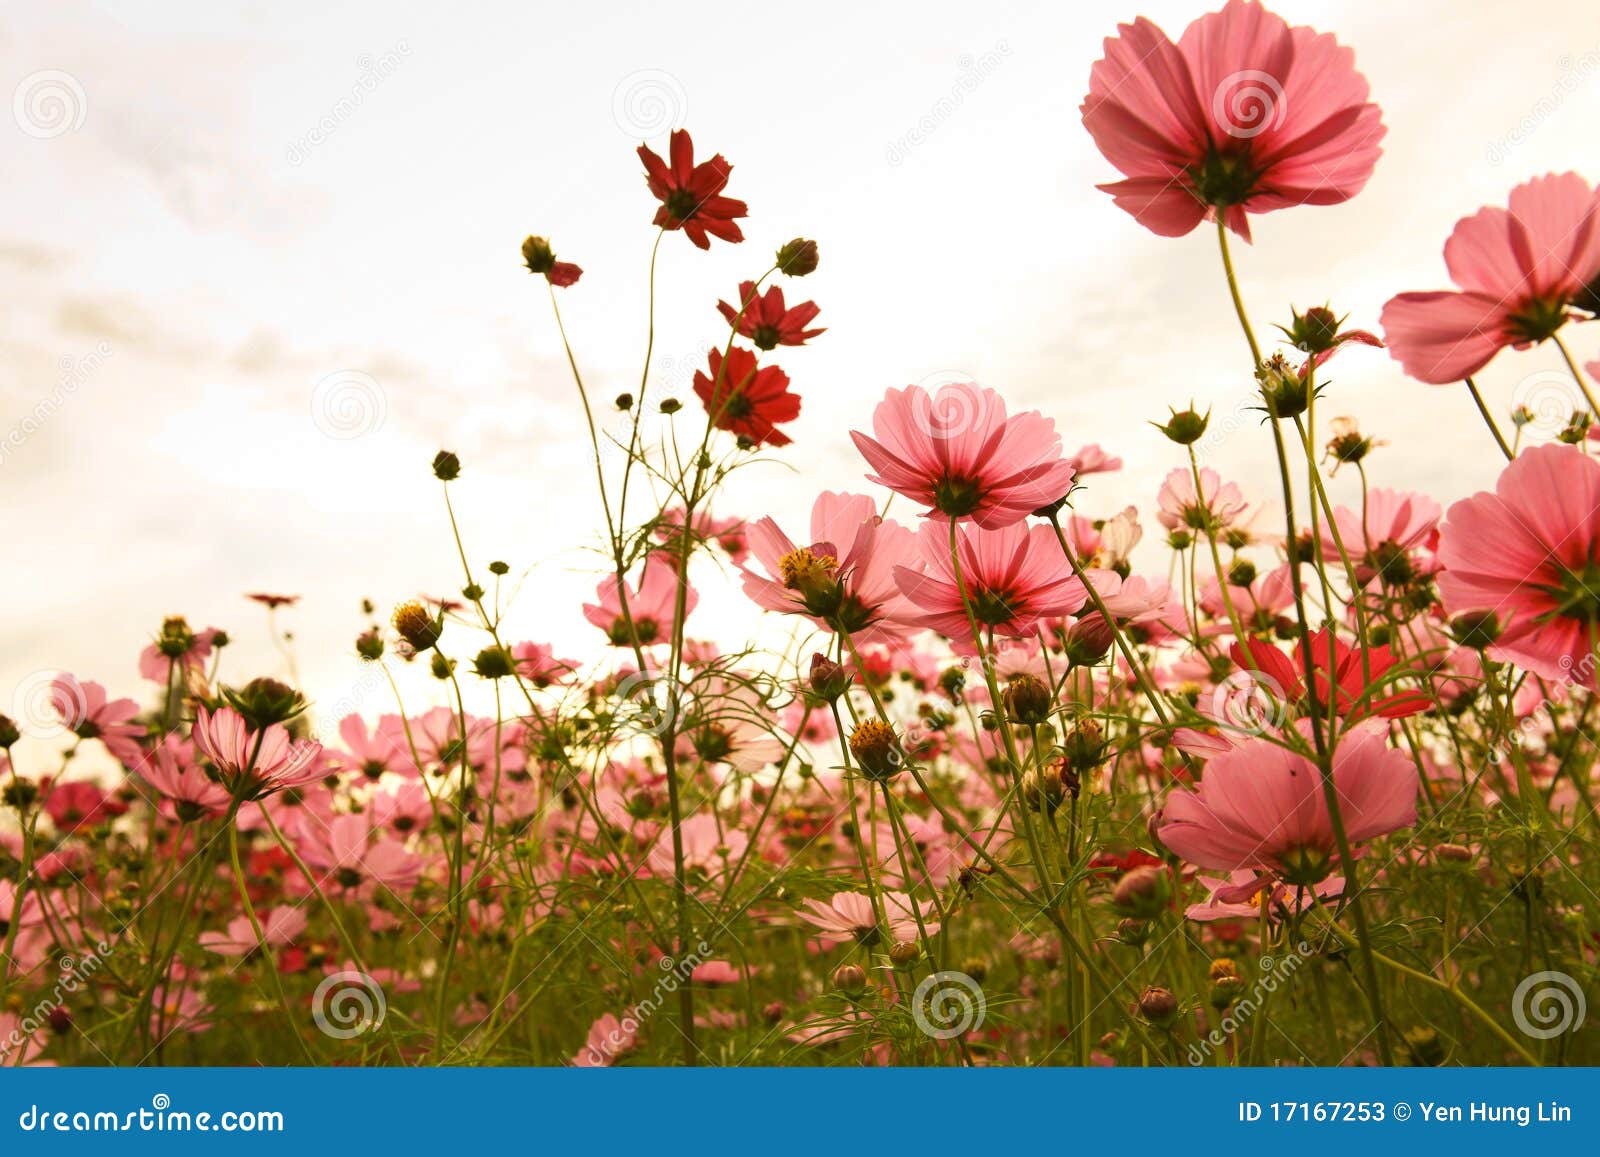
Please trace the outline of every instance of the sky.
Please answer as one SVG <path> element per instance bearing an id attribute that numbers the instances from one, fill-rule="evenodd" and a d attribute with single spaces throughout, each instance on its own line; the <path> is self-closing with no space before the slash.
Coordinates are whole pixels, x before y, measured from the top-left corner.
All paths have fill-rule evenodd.
<path id="1" fill-rule="evenodd" d="M 353 658 L 361 604 L 456 592 L 464 584 L 430 458 L 449 447 L 465 464 L 452 492 L 471 559 L 509 563 L 507 633 L 589 657 L 599 638 L 578 611 L 598 577 L 598 507 L 579 405 L 542 284 L 520 266 L 521 238 L 539 232 L 586 273 L 561 299 L 569 335 L 596 400 L 637 388 L 644 361 L 652 201 L 634 150 L 682 125 L 735 166 L 728 192 L 749 202 L 745 244 L 701 251 L 671 234 L 660 250 L 651 391 L 682 394 L 722 324 L 713 309 L 793 235 L 818 239 L 822 268 L 787 292 L 820 303 L 826 335 L 778 359 L 805 400 L 790 446 L 741 474 L 714 510 L 802 527 L 818 490 L 867 488 L 851 440 L 887 387 L 965 376 L 1054 418 L 1069 450 L 1095 441 L 1126 461 L 1121 474 L 1096 476 L 1084 502 L 1092 514 L 1138 505 L 1148 528 L 1160 479 L 1183 459 L 1147 422 L 1191 401 L 1216 414 L 1204 460 L 1276 512 L 1270 438 L 1248 415 L 1248 362 L 1207 228 L 1175 241 L 1147 233 L 1093 186 L 1117 178 L 1082 128 L 1077 110 L 1102 41 L 1120 21 L 1146 14 L 1174 35 L 1211 6 L 1191 3 L 698 4 L 108 3 L 7 1 L 0 27 L 0 88 L 13 102 L 0 130 L 0 488 L 4 512 L 0 710 L 25 711 L 47 673 L 64 669 L 143 698 L 135 657 L 172 613 L 231 633 L 223 680 L 287 672 L 250 590 L 303 596 L 282 618 L 312 699 L 369 714 L 391 708 Z M 1262 216 L 1234 259 L 1258 330 L 1323 301 L 1368 328 L 1394 292 L 1448 287 L 1440 250 L 1454 222 L 1532 175 L 1575 168 L 1600 179 L 1600 10 L 1589 0 L 1523 6 L 1491 2 L 1281 2 L 1273 9 L 1351 44 L 1388 124 L 1385 152 L 1365 192 L 1346 204 Z M 1374 485 L 1429 491 L 1444 503 L 1493 484 L 1499 458 L 1465 394 L 1408 381 L 1384 352 L 1358 349 L 1331 365 L 1319 415 L 1349 414 L 1388 445 L 1368 461 Z M 1502 417 L 1517 399 L 1562 409 L 1571 393 L 1551 348 L 1498 358 L 1479 382 Z M 694 629 L 737 646 L 758 619 L 726 577 L 712 574 Z M 1582 358 L 1600 355 L 1600 334 L 1572 335 Z M 1332 481 L 1335 501 L 1358 497 L 1348 473 Z"/>

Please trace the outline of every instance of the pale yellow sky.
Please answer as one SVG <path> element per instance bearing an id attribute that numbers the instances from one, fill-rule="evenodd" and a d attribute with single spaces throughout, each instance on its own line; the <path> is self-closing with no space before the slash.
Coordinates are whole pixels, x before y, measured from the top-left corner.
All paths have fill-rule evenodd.
<path id="1" fill-rule="evenodd" d="M 1093 479 L 1092 508 L 1151 507 L 1174 450 L 1142 422 L 1192 398 L 1225 416 L 1245 403 L 1245 359 L 1207 230 L 1173 241 L 1144 232 L 1092 186 L 1116 176 L 1083 132 L 1076 112 L 1102 37 L 1142 12 L 1176 35 L 1202 4 L 709 5 L 94 3 L 8 3 L 0 39 L 0 76 L 14 115 L 1 124 L 0 475 L 5 514 L 0 693 L 56 667 L 140 694 L 134 658 L 168 613 L 228 628 L 238 642 L 224 670 L 237 677 L 279 669 L 247 590 L 303 593 L 291 621 L 309 689 L 326 703 L 349 696 L 358 601 L 458 590 L 461 581 L 428 459 L 446 445 L 466 462 L 457 505 L 475 560 L 505 558 L 524 579 L 509 631 L 587 655 L 597 639 L 577 610 L 594 585 L 586 544 L 596 513 L 574 395 L 541 285 L 519 267 L 520 238 L 541 231 L 587 273 L 563 298 L 569 327 L 597 398 L 635 388 L 644 350 L 645 276 L 653 211 L 632 148 L 679 122 L 736 165 L 729 192 L 750 202 L 746 244 L 702 253 L 677 236 L 662 247 L 655 374 L 681 388 L 720 324 L 713 307 L 796 233 L 820 239 L 823 269 L 791 290 L 819 301 L 826 336 L 779 359 L 807 403 L 779 464 L 750 471 L 719 511 L 801 523 L 817 489 L 866 487 L 850 440 L 886 387 L 959 372 L 1056 417 L 1070 448 L 1096 440 L 1128 461 L 1124 474 Z M 1600 11 L 1588 0 L 1542 4 L 1354 2 L 1274 5 L 1354 46 L 1390 130 L 1368 190 L 1349 204 L 1259 217 L 1255 245 L 1235 254 L 1258 328 L 1325 299 L 1369 327 L 1392 292 L 1446 286 L 1440 248 L 1454 221 L 1535 173 L 1571 168 L 1600 179 Z M 1392 445 L 1371 462 L 1374 484 L 1427 489 L 1444 501 L 1491 483 L 1497 461 L 1465 396 L 1405 381 L 1385 354 L 1361 350 L 1335 362 L 1322 414 L 1349 413 Z M 1264 499 L 1272 493 L 1265 435 L 1248 420 L 1208 449 L 1208 462 Z M 1545 351 L 1497 360 L 1482 382 L 1501 411 L 1557 362 Z M 698 624 L 740 639 L 756 619 L 737 594 L 709 601 Z M 1578 333 L 1583 355 L 1600 353 L 1600 334 Z"/>

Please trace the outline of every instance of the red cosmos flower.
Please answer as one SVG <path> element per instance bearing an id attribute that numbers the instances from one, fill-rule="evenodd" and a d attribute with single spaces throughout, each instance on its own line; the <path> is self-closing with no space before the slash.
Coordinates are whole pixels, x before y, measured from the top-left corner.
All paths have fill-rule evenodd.
<path id="1" fill-rule="evenodd" d="M 1148 18 L 1120 26 L 1091 72 L 1089 91 L 1081 107 L 1082 121 L 1100 150 L 1127 179 L 1100 187 L 1145 227 L 1162 236 L 1179 236 L 1220 215 L 1230 230 L 1249 240 L 1248 215 L 1305 204 L 1330 205 L 1358 194 L 1373 171 L 1385 129 L 1365 78 L 1355 70 L 1352 50 L 1307 27 L 1294 27 L 1257 4 L 1231 0 L 1222 9 L 1192 22 L 1176 44 Z"/>
<path id="2" fill-rule="evenodd" d="M 730 243 L 743 241 L 743 234 L 734 219 L 748 215 L 745 202 L 721 196 L 732 168 L 719 153 L 700 165 L 694 165 L 692 141 L 687 131 L 679 129 L 670 134 L 670 167 L 646 145 L 639 146 L 638 153 L 646 168 L 648 188 L 662 203 L 652 222 L 666 230 L 682 229 L 694 244 L 701 249 L 709 249 L 708 233 Z"/>
<path id="3" fill-rule="evenodd" d="M 748 350 L 732 346 L 725 362 L 721 351 L 711 350 L 709 362 L 710 373 L 696 371 L 693 383 L 694 391 L 713 418 L 715 426 L 747 438 L 754 444 L 787 445 L 792 439 L 776 429 L 776 423 L 791 421 L 798 417 L 801 409 L 801 397 L 789 392 L 789 377 L 777 366 L 758 367 L 756 356 Z"/>
<path id="4" fill-rule="evenodd" d="M 269 609 L 275 609 L 282 606 L 291 606 L 297 603 L 301 596 L 297 595 L 288 595 L 269 593 L 247 593 L 244 597 L 265 606 Z"/>
<path id="5" fill-rule="evenodd" d="M 821 309 L 811 301 L 786 309 L 782 288 L 774 285 L 763 295 L 757 295 L 755 284 L 749 280 L 740 283 L 738 300 L 745 307 L 742 316 L 737 308 L 719 300 L 718 308 L 727 322 L 762 350 L 772 350 L 779 344 L 797 346 L 824 332 L 822 328 L 807 330 L 803 328 L 816 318 Z"/>
<path id="6" fill-rule="evenodd" d="M 1324 628 L 1311 635 L 1312 677 L 1319 706 L 1332 702 L 1336 711 L 1354 721 L 1376 715 L 1389 719 L 1403 718 L 1428 710 L 1433 703 L 1420 691 L 1404 690 L 1386 694 L 1378 686 L 1397 661 L 1387 645 L 1366 648 L 1365 664 L 1360 647 L 1353 647 L 1334 636 L 1331 665 L 1329 632 Z M 1293 662 L 1278 647 L 1256 638 L 1231 646 L 1230 655 L 1239 668 L 1254 671 L 1276 687 L 1276 696 L 1295 701 L 1305 696 L 1305 672 L 1304 649 L 1297 645 L 1292 648 Z"/>

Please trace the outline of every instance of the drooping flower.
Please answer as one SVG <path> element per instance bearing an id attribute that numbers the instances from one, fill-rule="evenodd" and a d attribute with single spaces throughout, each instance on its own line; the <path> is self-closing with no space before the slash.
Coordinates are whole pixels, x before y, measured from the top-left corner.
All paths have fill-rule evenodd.
<path id="1" fill-rule="evenodd" d="M 1268 739 L 1258 737 L 1211 758 L 1197 790 L 1173 789 L 1157 821 L 1157 835 L 1171 851 L 1199 867 L 1230 871 L 1253 868 L 1276 873 L 1289 883 L 1311 886 L 1326 880 L 1337 863 L 1337 847 L 1320 774 L 1314 763 Z M 1349 842 L 1356 845 L 1415 823 L 1418 775 L 1409 755 L 1388 746 L 1386 725 L 1373 721 L 1357 725 L 1344 734 L 1333 754 L 1333 778 Z"/>
<path id="2" fill-rule="evenodd" d="M 1161 236 L 1180 236 L 1218 215 L 1237 235 L 1249 239 L 1248 215 L 1305 204 L 1326 205 L 1344 202 L 1360 191 L 1373 171 L 1385 131 L 1378 106 L 1370 102 L 1368 82 L 1355 68 L 1352 50 L 1305 26 L 1291 27 L 1259 4 L 1230 0 L 1222 9 L 1191 22 L 1176 45 L 1148 18 L 1120 26 L 1091 72 L 1089 92 L 1081 107 L 1083 122 L 1100 150 L 1126 179 L 1100 187 L 1139 222 Z"/>
<path id="3" fill-rule="evenodd" d="M 744 281 L 739 285 L 738 306 L 719 300 L 718 309 L 727 322 L 760 349 L 769 351 L 780 345 L 799 346 L 824 332 L 823 328 L 805 329 L 821 311 L 812 300 L 788 308 L 781 286 L 773 285 L 763 294 L 758 294 L 754 282 Z"/>
<path id="4" fill-rule="evenodd" d="M 192 745 L 170 732 L 138 765 L 139 774 L 154 788 L 170 801 L 179 819 L 190 822 L 208 814 L 220 814 L 226 810 L 230 802 L 229 792 L 206 775 L 196 758 Z"/>
<path id="5" fill-rule="evenodd" d="M 758 367 L 756 355 L 741 347 L 732 346 L 725 359 L 721 351 L 714 349 L 709 354 L 709 372 L 695 371 L 693 389 L 717 428 L 734 433 L 754 445 L 789 445 L 791 438 L 776 428 L 777 424 L 797 419 L 801 410 L 801 397 L 789 392 L 790 380 L 781 368 L 773 365 Z"/>
<path id="6" fill-rule="evenodd" d="M 859 643 L 887 642 L 904 634 L 891 620 L 902 604 L 894 573 L 895 564 L 911 561 L 913 533 L 898 523 L 881 518 L 871 497 L 824 491 L 813 504 L 809 546 L 799 547 L 767 516 L 749 527 L 749 546 L 767 574 L 741 567 L 744 593 L 767 611 L 807 615 L 825 628 L 846 630 Z"/>
<path id="7" fill-rule="evenodd" d="M 1498 634 L 1488 649 L 1491 657 L 1514 662 L 1545 678 L 1596 687 L 1593 637 L 1600 624 L 1600 464 L 1572 445 L 1549 444 L 1526 449 L 1501 472 L 1494 493 L 1480 492 L 1451 506 L 1440 534 L 1438 589 L 1445 608 L 1451 615 L 1490 612 L 1499 622 Z"/>
<path id="8" fill-rule="evenodd" d="M 616 575 L 607 575 L 597 586 L 598 604 L 583 604 L 584 618 L 605 632 L 613 645 L 627 647 L 636 641 L 643 646 L 669 642 L 672 636 L 679 578 L 674 569 L 652 557 L 644 564 L 638 588 L 623 583 L 620 590 Z M 685 620 L 698 603 L 698 595 L 691 585 L 686 591 L 684 614 Z M 626 598 L 626 616 L 623 602 Z"/>
<path id="9" fill-rule="evenodd" d="M 686 130 L 678 129 L 671 134 L 669 145 L 670 165 L 647 146 L 639 146 L 638 153 L 645 167 L 649 190 L 662 203 L 655 216 L 653 224 L 668 230 L 682 229 L 698 248 L 709 249 L 708 234 L 731 243 L 743 241 L 743 234 L 735 219 L 747 216 L 746 203 L 722 195 L 733 167 L 719 154 L 700 164 L 695 165 L 692 139 Z"/>
<path id="10" fill-rule="evenodd" d="M 979 630 L 1017 639 L 1032 634 L 1040 620 L 1074 613 L 1087 601 L 1087 591 L 1070 570 L 1051 528 L 1014 523 L 996 530 L 962 526 L 958 531 L 959 578 L 952 555 L 948 525 L 926 521 L 915 536 L 923 569 L 896 566 L 895 579 L 909 606 L 902 614 L 903 622 L 943 633 L 959 651 L 970 653 L 974 644 L 963 590 Z"/>
<path id="11" fill-rule="evenodd" d="M 1053 421 L 1033 411 L 1008 417 L 1004 401 L 997 392 L 971 383 L 951 383 L 931 395 L 920 386 L 888 390 L 873 414 L 873 438 L 854 430 L 850 436 L 875 472 L 867 478 L 929 507 L 927 516 L 939 520 L 969 518 L 987 529 L 1008 526 L 1065 497 L 1073 485 L 1074 469 L 1063 457 Z"/>
<path id="12" fill-rule="evenodd" d="M 263 731 L 253 730 L 233 707 L 224 707 L 213 712 L 200 706 L 190 738 L 211 762 L 233 799 L 257 800 L 278 791 L 300 787 L 318 780 L 326 773 L 321 760 L 322 746 L 314 741 L 293 741 L 283 724 L 274 724 Z"/>
<path id="13" fill-rule="evenodd" d="M 1574 172 L 1539 177 L 1512 189 L 1507 208 L 1486 207 L 1457 223 L 1444 249 L 1445 264 L 1459 291 L 1410 292 L 1397 295 L 1385 305 L 1381 320 L 1391 353 L 1412 377 L 1429 384 L 1452 384 L 1480 371 L 1503 347 L 1523 348 L 1550 338 L 1568 320 L 1572 306 L 1581 301 L 1593 312 L 1595 285 L 1600 276 L 1600 193 Z"/>

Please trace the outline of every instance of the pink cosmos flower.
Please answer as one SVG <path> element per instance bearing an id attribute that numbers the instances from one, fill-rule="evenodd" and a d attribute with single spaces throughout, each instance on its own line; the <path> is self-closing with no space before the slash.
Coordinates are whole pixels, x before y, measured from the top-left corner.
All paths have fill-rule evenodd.
<path id="1" fill-rule="evenodd" d="M 1100 187 L 1143 225 L 1161 236 L 1180 236 L 1220 214 L 1229 228 L 1249 240 L 1248 215 L 1305 204 L 1334 205 L 1357 195 L 1372 173 L 1385 131 L 1378 106 L 1370 102 L 1367 80 L 1355 70 L 1352 50 L 1307 27 L 1293 27 L 1257 4 L 1231 0 L 1220 10 L 1192 22 L 1176 45 L 1148 18 L 1120 26 L 1091 71 L 1089 91 L 1081 107 L 1082 120 L 1100 151 L 1127 179 Z"/>
<path id="2" fill-rule="evenodd" d="M 1524 348 L 1549 338 L 1568 320 L 1570 307 L 1580 301 L 1593 312 L 1596 279 L 1600 277 L 1600 193 L 1574 172 L 1536 178 L 1512 189 L 1507 208 L 1486 207 L 1457 223 L 1444 251 L 1447 270 L 1460 291 L 1410 292 L 1397 295 L 1385 305 L 1381 320 L 1391 353 L 1412 377 L 1429 384 L 1455 383 L 1481 370 L 1504 347 Z"/>
<path id="3" fill-rule="evenodd" d="M 1319 773 L 1313 763 L 1267 739 L 1256 738 L 1212 757 L 1197 790 L 1174 789 L 1157 819 L 1157 835 L 1170 850 L 1199 867 L 1231 871 L 1252 868 L 1273 872 L 1292 884 L 1313 885 L 1327 879 L 1335 863 L 1337 850 Z M 1348 837 L 1354 845 L 1415 823 L 1418 776 L 1409 755 L 1386 745 L 1387 727 L 1374 721 L 1348 729 L 1334 752 L 1333 776 Z"/>
<path id="4" fill-rule="evenodd" d="M 574 1067 L 610 1067 L 619 1058 L 635 1050 L 640 1026 L 632 1015 L 621 1021 L 613 1014 L 607 1013 L 598 1018 L 590 1028 L 585 1045 L 570 1061 Z"/>
<path id="5" fill-rule="evenodd" d="M 876 941 L 879 929 L 871 898 L 863 893 L 839 892 L 825 902 L 814 899 L 807 900 L 799 913 L 800 917 L 819 929 L 823 942 L 834 943 L 850 940 L 866 943 Z M 940 925 L 932 916 L 932 905 L 920 905 L 903 892 L 885 891 L 881 896 L 890 939 L 911 941 L 918 938 L 917 916 L 922 915 L 922 925 L 931 936 Z"/>
<path id="6" fill-rule="evenodd" d="M 1451 506 L 1440 536 L 1438 558 L 1444 568 L 1436 580 L 1445 609 L 1453 616 L 1471 612 L 1493 612 L 1501 625 L 1499 637 L 1488 650 L 1493 657 L 1514 662 L 1543 677 L 1597 687 L 1591 635 L 1600 621 L 1600 464 L 1575 447 L 1553 443 L 1524 450 L 1500 475 L 1494 493 L 1480 492 Z"/>
<path id="7" fill-rule="evenodd" d="M 1079 478 L 1092 474 L 1120 471 L 1123 466 L 1123 459 L 1109 455 L 1097 444 L 1088 444 L 1066 459 L 1072 467 Z"/>
<path id="8" fill-rule="evenodd" d="M 298 851 L 307 864 L 325 873 L 341 889 L 354 890 L 373 883 L 395 892 L 406 892 L 420 880 L 423 860 L 406 849 L 403 844 L 386 836 L 371 840 L 374 829 L 368 816 L 361 815 L 338 815 L 325 824 L 312 822 L 302 826 Z"/>
<path id="9" fill-rule="evenodd" d="M 229 922 L 225 932 L 202 932 L 197 939 L 201 947 L 223 956 L 242 957 L 256 951 L 260 945 L 248 916 L 242 914 Z M 293 942 L 305 929 L 308 918 L 302 909 L 280 905 L 261 915 L 260 920 L 265 944 L 274 947 L 283 947 Z"/>
<path id="10" fill-rule="evenodd" d="M 82 739 L 99 739 L 113 756 L 125 764 L 132 764 L 140 758 L 141 750 L 137 741 L 146 732 L 143 726 L 132 722 L 139 714 L 139 705 L 132 699 L 109 700 L 105 688 L 96 682 L 79 682 L 72 674 L 62 673 L 51 683 L 51 705 L 65 727 Z"/>
<path id="11" fill-rule="evenodd" d="M 342 771 L 357 773 L 369 782 L 377 781 L 386 772 L 406 773 L 409 769 L 405 739 L 397 716 L 386 716 L 371 730 L 360 715 L 352 712 L 339 722 L 339 734 L 345 750 L 331 753 L 332 763 Z"/>
<path id="12" fill-rule="evenodd" d="M 748 532 L 751 549 L 768 574 L 741 567 L 744 594 L 769 611 L 806 615 L 825 628 L 847 630 L 858 643 L 893 642 L 904 634 L 891 620 L 901 609 L 901 598 L 894 574 L 895 564 L 912 560 L 912 531 L 878 515 L 875 502 L 869 497 L 825 491 L 813 502 L 809 546 L 799 548 L 769 516 L 753 524 Z"/>
<path id="13" fill-rule="evenodd" d="M 1262 876 L 1247 870 L 1232 872 L 1227 880 L 1202 876 L 1197 879 L 1209 889 L 1206 902 L 1189 905 L 1185 913 L 1187 918 L 1199 922 L 1233 919 L 1281 918 L 1286 915 L 1310 907 L 1315 899 L 1330 901 L 1342 896 L 1345 882 L 1342 876 L 1330 876 L 1310 889 L 1292 888 L 1268 876 Z"/>
<path id="14" fill-rule="evenodd" d="M 919 386 L 888 390 L 873 414 L 874 438 L 853 430 L 850 436 L 875 472 L 867 478 L 929 507 L 928 517 L 940 520 L 970 518 L 989 530 L 1010 525 L 1068 495 L 1075 473 L 1063 456 L 1053 421 L 1033 411 L 1008 417 L 1003 399 L 994 391 L 968 382 L 943 385 L 934 396 Z"/>
<path id="15" fill-rule="evenodd" d="M 282 724 L 274 724 L 262 732 L 254 731 L 232 707 L 225 707 L 213 712 L 201 706 L 192 729 L 192 741 L 210 761 L 233 798 L 255 801 L 278 791 L 300 787 L 318 781 L 325 773 L 321 758 L 322 746 L 314 741 L 293 741 Z"/>
<path id="16" fill-rule="evenodd" d="M 584 617 L 591 623 L 603 630 L 614 646 L 631 646 L 635 638 L 643 646 L 668 642 L 672 637 L 678 582 L 676 571 L 669 565 L 657 562 L 653 556 L 645 562 L 638 589 L 624 584 L 620 595 L 616 575 L 608 575 L 597 586 L 598 604 L 583 604 Z M 685 619 L 699 602 L 697 592 L 690 586 L 685 603 Z M 631 632 L 623 611 L 623 597 L 634 624 Z"/>
<path id="17" fill-rule="evenodd" d="M 712 879 L 722 876 L 731 864 L 736 864 L 748 845 L 748 837 L 738 829 L 719 825 L 715 817 L 703 814 L 685 819 L 680 825 L 685 867 Z M 673 875 L 675 862 L 670 830 L 663 828 L 649 852 L 646 862 L 654 875 L 670 879 Z"/>
<path id="18" fill-rule="evenodd" d="M 1377 578 L 1386 585 L 1401 586 L 1431 571 L 1431 561 L 1418 553 L 1432 550 L 1437 540 L 1437 525 L 1442 512 L 1439 502 L 1423 494 L 1376 488 L 1368 492 L 1363 509 L 1354 511 L 1343 506 L 1334 508 L 1334 520 L 1340 536 L 1336 541 L 1330 528 L 1324 526 L 1320 549 L 1324 561 L 1340 562 L 1339 541 L 1350 556 L 1359 582 L 1365 584 Z"/>
<path id="19" fill-rule="evenodd" d="M 167 621 L 161 638 L 148 646 L 141 652 L 138 666 L 141 677 L 151 681 L 164 684 L 168 682 L 174 663 L 188 675 L 193 676 L 203 672 L 205 662 L 213 652 L 215 636 L 221 633 L 216 627 L 192 633 L 183 619 L 174 618 Z"/>
<path id="20" fill-rule="evenodd" d="M 714 543 L 724 551 L 735 565 L 741 565 L 746 559 L 748 551 L 745 520 L 735 517 L 718 519 L 703 509 L 696 512 L 693 522 L 693 532 L 699 542 Z M 675 566 L 683 554 L 682 530 L 684 519 L 684 507 L 678 506 L 664 511 L 656 525 L 653 536 L 664 545 L 658 556 Z"/>
<path id="21" fill-rule="evenodd" d="M 946 524 L 924 522 L 916 537 L 923 569 L 896 566 L 894 576 L 909 606 L 903 613 L 903 622 L 943 633 L 959 652 L 970 653 L 973 646 L 971 625 L 962 595 L 964 589 L 979 629 L 1017 639 L 1031 634 L 1040 620 L 1075 613 L 1089 597 L 1083 585 L 1072 573 L 1051 527 L 1015 523 L 993 530 L 962 526 L 958 531 L 959 585 Z"/>
<path id="22" fill-rule="evenodd" d="M 170 801 L 179 819 L 190 823 L 208 814 L 222 814 L 231 801 L 226 789 L 206 775 L 199 763 L 193 746 L 176 735 L 170 733 L 164 736 L 160 744 L 139 763 L 137 770 L 143 779 Z"/>
<path id="23" fill-rule="evenodd" d="M 556 685 L 566 680 L 579 665 L 579 660 L 556 658 L 552 645 L 524 642 L 512 646 L 512 656 L 520 676 L 535 687 L 541 689 Z"/>
<path id="24" fill-rule="evenodd" d="M 1208 526 L 1215 530 L 1222 530 L 1245 513 L 1247 504 L 1238 485 L 1232 482 L 1223 483 L 1218 472 L 1205 466 L 1199 471 L 1201 487 L 1197 494 L 1193 470 L 1177 467 L 1166 476 L 1158 495 L 1158 521 L 1169 530 L 1203 531 Z"/>

